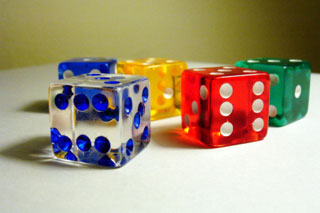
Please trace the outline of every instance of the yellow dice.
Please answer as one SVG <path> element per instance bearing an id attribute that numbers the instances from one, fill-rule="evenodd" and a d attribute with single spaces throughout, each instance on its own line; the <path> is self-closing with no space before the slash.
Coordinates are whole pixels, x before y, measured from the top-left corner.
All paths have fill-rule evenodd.
<path id="1" fill-rule="evenodd" d="M 160 58 L 145 58 L 147 59 L 130 60 L 118 62 L 117 67 L 117 74 L 123 74 L 140 75 L 145 76 L 150 79 L 151 97 L 151 120 L 156 120 L 175 116 L 180 115 L 181 89 L 181 75 L 184 70 L 188 68 L 186 62 L 168 59 Z"/>

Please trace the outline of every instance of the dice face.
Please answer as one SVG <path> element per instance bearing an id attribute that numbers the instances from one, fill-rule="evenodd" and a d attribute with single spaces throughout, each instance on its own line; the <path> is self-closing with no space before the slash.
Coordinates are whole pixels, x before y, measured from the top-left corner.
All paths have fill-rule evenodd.
<path id="1" fill-rule="evenodd" d="M 187 134 L 211 147 L 219 147 L 261 140 L 266 136 L 268 127 L 268 108 L 270 93 L 269 89 L 270 83 L 270 79 L 267 73 L 259 71 L 232 67 L 216 67 L 212 68 L 206 68 L 192 69 L 184 71 L 182 75 L 182 94 L 181 105 L 182 127 Z"/>
<path id="2" fill-rule="evenodd" d="M 306 115 L 308 108 L 310 83 L 311 67 L 309 62 L 301 60 L 295 59 L 260 58 L 259 58 L 236 62 L 236 66 L 264 71 L 270 74 L 271 83 L 270 96 L 270 110 L 269 114 L 270 120 L 269 122 L 271 126 L 283 126 L 300 119 Z"/>
<path id="3" fill-rule="evenodd" d="M 131 60 L 123 61 L 118 63 L 117 68 L 117 72 L 120 74 L 141 75 L 146 77 L 150 80 L 151 92 L 151 120 L 156 120 L 169 117 L 175 116 L 180 114 L 181 96 L 181 74 L 187 67 L 186 62 L 160 58 L 146 58 L 148 59 Z"/>
<path id="4" fill-rule="evenodd" d="M 150 138 L 150 113 L 149 80 L 145 77 L 129 75 L 86 74 L 57 81 L 51 84 L 49 90 L 49 106 L 50 116 L 51 138 L 54 154 L 57 158 L 111 167 L 119 167 L 125 164 L 143 150 L 149 142 Z"/>
<path id="5" fill-rule="evenodd" d="M 87 73 L 98 74 L 102 73 L 109 74 L 114 74 L 115 72 L 115 67 L 117 62 L 116 59 L 110 58 L 99 58 L 90 57 L 86 58 L 77 58 L 66 61 L 60 63 L 58 67 L 58 71 L 59 79 L 63 79 L 66 78 L 83 74 L 89 74 Z"/>

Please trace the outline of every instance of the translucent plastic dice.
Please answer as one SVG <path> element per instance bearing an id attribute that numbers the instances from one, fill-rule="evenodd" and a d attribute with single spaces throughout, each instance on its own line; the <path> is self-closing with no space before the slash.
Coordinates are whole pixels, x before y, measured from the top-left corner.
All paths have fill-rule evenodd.
<path id="1" fill-rule="evenodd" d="M 96 74 L 104 73 L 109 74 L 114 74 L 115 72 L 115 67 L 117 62 L 116 59 L 110 58 L 99 58 L 90 57 L 86 58 L 77 58 L 66 61 L 60 63 L 58 67 L 58 71 L 59 79 L 63 79 L 65 78 L 89 73 Z"/>
<path id="2" fill-rule="evenodd" d="M 206 68 L 192 69 L 184 71 L 182 75 L 182 97 L 181 104 L 182 126 L 185 132 L 190 136 L 202 142 L 211 147 L 219 147 L 261 140 L 266 136 L 268 127 L 268 117 L 270 90 L 269 92 L 270 80 L 268 74 L 260 71 L 231 67 L 215 67 L 213 68 Z"/>
<path id="3" fill-rule="evenodd" d="M 181 73 L 188 67 L 184 61 L 178 61 L 169 59 L 157 58 L 146 58 L 148 59 L 130 60 L 119 62 L 117 68 L 117 72 L 121 74 L 130 74 L 146 76 L 150 80 L 151 88 L 151 120 L 156 120 L 169 117 L 175 116 L 180 114 L 181 90 Z"/>
<path id="4" fill-rule="evenodd" d="M 300 119 L 306 115 L 308 108 L 310 83 L 311 67 L 309 62 L 301 60 L 295 59 L 260 58 L 259 58 L 236 62 L 236 66 L 254 69 L 264 71 L 270 74 L 271 83 L 270 106 L 270 126 L 283 126 Z"/>
<path id="5" fill-rule="evenodd" d="M 144 77 L 131 75 L 114 75 L 86 74 L 57 81 L 51 84 L 49 90 L 49 99 L 51 139 L 55 156 L 62 159 L 100 165 L 110 167 L 120 167 L 137 155 L 140 151 L 144 149 L 149 142 L 150 138 L 150 89 L 148 79 Z"/>

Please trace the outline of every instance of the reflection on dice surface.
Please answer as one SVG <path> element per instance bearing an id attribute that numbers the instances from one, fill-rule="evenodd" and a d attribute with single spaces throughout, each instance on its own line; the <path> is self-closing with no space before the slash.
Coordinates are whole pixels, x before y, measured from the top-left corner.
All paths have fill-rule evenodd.
<path id="1" fill-rule="evenodd" d="M 87 73 L 98 74 L 103 73 L 110 74 L 114 74 L 115 72 L 115 67 L 117 62 L 116 59 L 110 58 L 102 58 L 89 57 L 85 58 L 77 58 L 66 61 L 60 63 L 58 67 L 58 71 L 59 79 L 63 79 L 66 78 L 83 74 L 89 74 Z"/>
<path id="2" fill-rule="evenodd" d="M 182 97 L 181 104 L 182 126 L 185 132 L 190 136 L 206 144 L 211 147 L 219 147 L 255 141 L 263 139 L 267 133 L 268 125 L 268 115 L 269 93 L 270 80 L 268 74 L 264 72 L 232 67 L 215 67 L 213 68 L 206 68 L 192 69 L 184 71 L 182 75 Z"/>
<path id="3" fill-rule="evenodd" d="M 144 149 L 149 142 L 150 138 L 150 111 L 149 82 L 147 78 L 139 76 L 128 75 L 86 74 L 57 81 L 51 84 L 49 90 L 49 100 L 51 139 L 55 156 L 63 159 L 101 165 L 111 167 L 120 167 L 137 155 L 140 151 Z"/>
<path id="4" fill-rule="evenodd" d="M 309 62 L 301 60 L 295 59 L 260 58 L 259 58 L 236 62 L 236 66 L 264 71 L 270 74 L 271 83 L 270 100 L 270 126 L 283 126 L 300 119 L 306 115 L 308 108 L 311 67 Z"/>
<path id="5" fill-rule="evenodd" d="M 180 114 L 181 92 L 181 74 L 187 67 L 186 62 L 160 58 L 146 58 L 148 59 L 131 60 L 123 61 L 118 63 L 117 68 L 117 72 L 120 74 L 130 74 L 146 76 L 150 80 L 151 92 L 151 120 L 156 120 L 169 117 L 175 116 Z"/>

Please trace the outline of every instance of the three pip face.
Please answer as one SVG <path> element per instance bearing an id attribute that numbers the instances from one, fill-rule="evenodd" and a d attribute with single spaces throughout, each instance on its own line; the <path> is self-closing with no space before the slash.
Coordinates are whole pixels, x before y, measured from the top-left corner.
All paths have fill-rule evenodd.
<path id="1" fill-rule="evenodd" d="M 51 84 L 49 91 L 49 98 L 51 139 L 55 156 L 63 159 L 111 167 L 121 167 L 133 158 L 146 147 L 150 140 L 150 121 L 175 116 L 181 114 L 183 131 L 190 137 L 210 147 L 220 147 L 262 140 L 266 136 L 269 124 L 273 126 L 283 126 L 301 118 L 307 113 L 308 105 L 311 67 L 307 61 L 289 59 L 259 58 L 236 62 L 236 66 L 188 69 L 186 62 L 161 58 L 152 58 L 122 61 L 117 64 L 116 59 L 108 58 L 78 58 L 63 62 L 59 66 L 59 80 Z"/>

